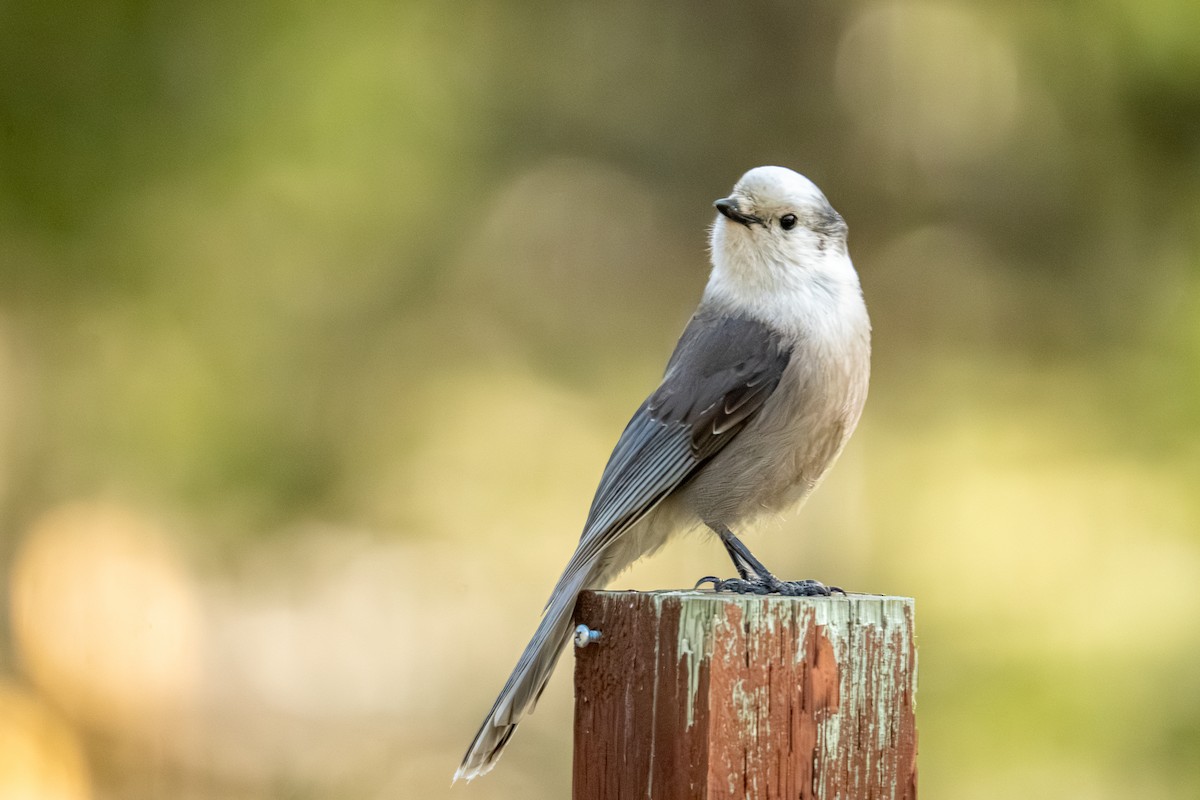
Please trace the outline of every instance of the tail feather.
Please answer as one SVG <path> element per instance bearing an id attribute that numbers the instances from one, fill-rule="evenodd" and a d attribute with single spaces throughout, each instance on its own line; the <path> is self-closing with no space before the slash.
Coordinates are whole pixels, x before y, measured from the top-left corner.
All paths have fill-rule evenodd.
<path id="1" fill-rule="evenodd" d="M 497 761 L 520 720 L 532 711 L 554 668 L 570 635 L 574 608 L 580 591 L 599 583 L 596 565 L 566 573 L 555 588 L 548 606 L 536 631 L 467 751 L 453 781 L 463 778 L 469 781 L 490 771 Z"/>
<path id="2" fill-rule="evenodd" d="M 648 514 L 634 524 L 613 533 L 605 547 L 592 549 L 585 546 L 590 538 L 586 533 L 552 592 L 537 629 L 468 749 L 454 778 L 470 780 L 486 773 L 494 767 L 519 722 L 533 710 L 571 634 L 571 625 L 578 596 L 585 589 L 602 587 L 641 556 L 654 552 L 679 525 L 675 516 L 667 516 L 664 521 Z"/>

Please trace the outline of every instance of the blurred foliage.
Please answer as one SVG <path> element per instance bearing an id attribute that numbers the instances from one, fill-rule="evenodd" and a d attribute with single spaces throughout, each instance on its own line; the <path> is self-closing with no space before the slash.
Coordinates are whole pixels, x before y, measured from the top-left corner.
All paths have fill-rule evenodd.
<path id="1" fill-rule="evenodd" d="M 0 792 L 29 797 L 439 797 L 574 542 L 609 446 L 656 377 L 704 282 L 710 205 L 750 166 L 779 162 L 812 176 L 846 218 L 875 326 L 875 377 L 864 423 L 841 464 L 804 513 L 775 524 L 754 546 L 781 571 L 919 599 L 922 793 L 930 797 L 1189 798 L 1200 794 L 1200 287 L 1200 11 L 1192 0 L 1019 3 L 893 2 L 720 4 L 409 2 L 17 3 L 0 3 L 0 596 L 0 743 Z M 559 677 L 494 774 L 458 795 L 564 797 L 569 778 L 569 679 Z M 722 567 L 720 547 L 690 536 L 622 579 L 622 586 L 679 586 Z"/>

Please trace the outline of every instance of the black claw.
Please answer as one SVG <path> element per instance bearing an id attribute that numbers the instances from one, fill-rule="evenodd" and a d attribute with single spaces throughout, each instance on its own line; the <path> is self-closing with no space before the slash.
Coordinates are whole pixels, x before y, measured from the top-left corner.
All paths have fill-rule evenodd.
<path id="1" fill-rule="evenodd" d="M 727 591 L 738 594 L 766 594 L 770 589 L 760 582 L 738 578 L 732 578 L 720 582 L 716 587 L 716 592 Z"/>
<path id="2" fill-rule="evenodd" d="M 782 582 L 779 592 L 789 596 L 828 596 L 832 593 L 830 589 L 817 581 L 809 580 L 798 581 Z"/>
<path id="3" fill-rule="evenodd" d="M 767 577 L 750 579 L 734 578 L 722 580 L 710 575 L 697 582 L 696 589 L 706 583 L 711 583 L 715 592 L 719 593 L 725 591 L 738 594 L 754 594 L 758 595 L 777 594 L 785 596 L 818 596 L 827 597 L 836 592 L 845 596 L 846 592 L 839 587 L 828 587 L 816 580 L 780 581 L 769 574 Z"/>
<path id="4" fill-rule="evenodd" d="M 721 539 L 740 577 L 724 580 L 713 577 L 706 577 L 697 582 L 696 589 L 706 583 L 711 583 L 715 592 L 727 591 L 742 594 L 779 594 L 787 596 L 829 596 L 834 592 L 847 595 L 840 587 L 828 587 L 816 580 L 781 581 L 769 572 L 766 568 L 725 525 L 710 523 L 710 527 Z"/>

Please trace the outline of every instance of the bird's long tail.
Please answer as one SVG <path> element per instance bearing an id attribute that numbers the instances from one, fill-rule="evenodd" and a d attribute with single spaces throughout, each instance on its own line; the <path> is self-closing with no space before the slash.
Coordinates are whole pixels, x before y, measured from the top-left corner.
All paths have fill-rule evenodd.
<path id="1" fill-rule="evenodd" d="M 589 563 L 569 566 L 557 584 L 536 631 L 467 751 L 454 777 L 470 780 L 486 773 L 495 765 L 520 720 L 533 709 L 553 670 L 570 634 L 573 613 L 579 593 L 585 589 L 603 585 L 606 581 L 606 571 L 596 559 Z"/>

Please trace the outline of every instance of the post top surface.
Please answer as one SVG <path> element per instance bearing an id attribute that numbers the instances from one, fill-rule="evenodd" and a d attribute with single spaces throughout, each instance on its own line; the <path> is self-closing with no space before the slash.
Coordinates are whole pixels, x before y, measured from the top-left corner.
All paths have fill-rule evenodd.
<path id="1" fill-rule="evenodd" d="M 826 597 L 798 597 L 779 595 L 742 595 L 731 593 L 717 593 L 710 590 L 587 590 L 593 594 L 615 599 L 621 596 L 663 598 L 677 598 L 682 602 L 698 600 L 742 603 L 762 601 L 779 602 L 791 602 L 801 604 L 856 603 L 897 603 L 908 606 L 916 605 L 913 597 L 851 592 L 844 594 L 836 593 Z"/>
<path id="2" fill-rule="evenodd" d="M 826 597 L 799 597 L 776 595 L 745 595 L 692 590 L 622 591 L 601 590 L 581 593 L 581 599 L 591 596 L 593 603 L 612 609 L 627 608 L 631 611 L 641 609 L 657 614 L 669 608 L 677 609 L 683 617 L 705 625 L 716 624 L 716 620 L 735 608 L 746 617 L 797 618 L 802 615 L 810 615 L 819 624 L 837 624 L 841 622 L 888 623 L 910 624 L 915 615 L 915 599 L 908 597 L 851 593 L 847 595 L 836 594 Z"/>

